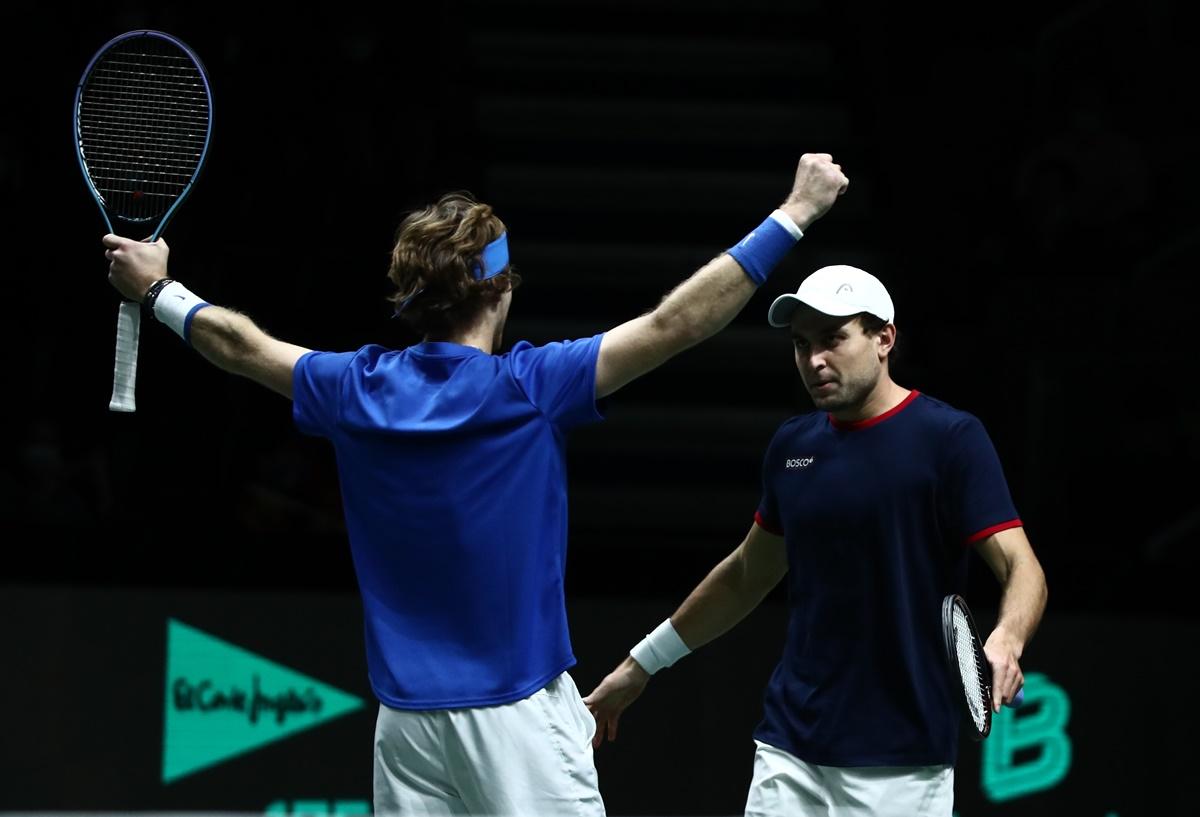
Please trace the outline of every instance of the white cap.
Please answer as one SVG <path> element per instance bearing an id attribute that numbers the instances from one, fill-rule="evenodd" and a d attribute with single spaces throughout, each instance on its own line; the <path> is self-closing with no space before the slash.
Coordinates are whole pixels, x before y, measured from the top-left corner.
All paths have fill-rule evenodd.
<path id="1" fill-rule="evenodd" d="M 895 310 L 888 291 L 877 278 L 861 269 L 846 265 L 834 265 L 820 268 L 803 280 L 795 294 L 780 295 L 772 304 L 768 313 L 768 323 L 775 327 L 788 327 L 798 305 L 802 303 L 824 314 L 834 316 L 847 316 L 863 313 L 869 313 L 889 323 L 894 321 Z"/>

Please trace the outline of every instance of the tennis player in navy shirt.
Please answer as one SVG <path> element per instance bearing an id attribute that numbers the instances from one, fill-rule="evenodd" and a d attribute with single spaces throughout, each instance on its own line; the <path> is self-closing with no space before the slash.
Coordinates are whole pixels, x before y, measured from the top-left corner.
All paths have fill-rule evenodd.
<path id="1" fill-rule="evenodd" d="M 770 307 L 769 324 L 790 330 L 797 367 L 817 411 L 784 421 L 769 444 L 763 461 L 762 498 L 747 538 L 584 700 L 599 721 L 594 745 L 615 737 L 620 714 L 642 691 L 651 675 L 735 626 L 786 576 L 789 619 L 786 644 L 764 695 L 764 718 L 753 735 L 757 746 L 746 815 L 880 815 L 951 815 L 959 723 L 941 638 L 942 598 L 963 588 L 970 549 L 979 552 L 1003 587 L 998 621 L 984 647 L 994 673 L 995 708 L 1010 701 L 1024 683 L 1019 660 L 1043 613 L 1047 592 L 1044 575 L 1014 507 L 996 452 L 980 420 L 935 398 L 897 385 L 889 375 L 889 357 L 896 340 L 893 302 L 880 280 L 860 269 L 843 265 L 820 268 Z"/>
<path id="2" fill-rule="evenodd" d="M 519 277 L 509 261 L 508 232 L 491 207 L 464 194 L 450 194 L 405 218 L 399 230 L 389 271 L 396 314 L 424 336 L 423 342 L 401 351 L 371 344 L 351 353 L 314 351 L 274 339 L 242 314 L 210 304 L 167 275 L 167 246 L 104 236 L 111 282 L 126 297 L 140 302 L 212 363 L 290 398 L 299 430 L 330 439 L 335 449 L 346 524 L 362 598 L 369 679 L 380 704 L 375 737 L 374 810 L 377 815 L 603 815 L 592 751 L 596 724 L 567 671 L 575 662 L 568 634 L 563 587 L 567 537 L 565 437 L 575 427 L 602 419 L 598 401 L 721 329 L 738 313 L 780 260 L 847 187 L 848 180 L 828 154 L 805 154 L 799 161 L 790 195 L 758 227 L 672 290 L 653 310 L 594 337 L 533 346 L 523 341 L 500 353 L 503 328 Z"/>

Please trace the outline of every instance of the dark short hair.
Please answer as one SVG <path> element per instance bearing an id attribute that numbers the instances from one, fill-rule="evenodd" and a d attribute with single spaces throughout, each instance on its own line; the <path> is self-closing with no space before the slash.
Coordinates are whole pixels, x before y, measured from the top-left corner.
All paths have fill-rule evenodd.
<path id="1" fill-rule="evenodd" d="M 877 335 L 890 323 L 875 315 L 870 313 L 863 312 L 855 315 L 865 335 Z M 899 335 L 897 330 L 897 339 L 888 355 L 889 361 L 895 360 L 898 343 Z"/>
<path id="2" fill-rule="evenodd" d="M 856 315 L 864 333 L 873 335 L 878 333 L 890 323 L 871 313 L 864 312 Z"/>

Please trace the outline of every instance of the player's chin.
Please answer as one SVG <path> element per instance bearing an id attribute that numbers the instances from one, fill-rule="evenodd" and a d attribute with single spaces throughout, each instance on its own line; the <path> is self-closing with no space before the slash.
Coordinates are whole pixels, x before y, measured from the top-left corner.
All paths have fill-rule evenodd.
<path id="1" fill-rule="evenodd" d="M 833 411 L 843 407 L 845 402 L 835 390 L 825 389 L 809 389 L 808 392 L 815 407 L 822 410 Z"/>

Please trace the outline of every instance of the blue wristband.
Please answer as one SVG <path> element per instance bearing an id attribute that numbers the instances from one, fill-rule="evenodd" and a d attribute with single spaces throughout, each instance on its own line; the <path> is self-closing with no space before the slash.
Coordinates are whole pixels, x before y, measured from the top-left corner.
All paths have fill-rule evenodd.
<path id="1" fill-rule="evenodd" d="M 192 345 L 190 335 L 192 322 L 197 312 L 206 307 L 211 305 L 206 302 L 200 302 L 191 307 L 186 316 L 183 323 L 183 329 L 182 336 L 185 342 L 190 346 Z"/>
<path id="2" fill-rule="evenodd" d="M 736 245 L 727 251 L 739 264 L 756 285 L 762 285 L 767 279 L 774 268 L 790 250 L 798 239 L 770 215 Z"/>

